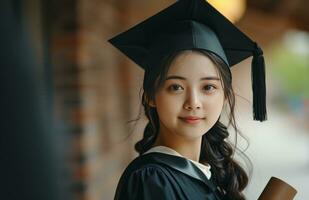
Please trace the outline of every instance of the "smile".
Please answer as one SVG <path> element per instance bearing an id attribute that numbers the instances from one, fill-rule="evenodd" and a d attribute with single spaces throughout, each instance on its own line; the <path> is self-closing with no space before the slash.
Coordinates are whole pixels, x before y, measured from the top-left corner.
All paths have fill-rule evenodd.
<path id="1" fill-rule="evenodd" d="M 180 117 L 178 118 L 185 122 L 189 124 L 197 124 L 203 120 L 205 118 L 191 117 Z"/>

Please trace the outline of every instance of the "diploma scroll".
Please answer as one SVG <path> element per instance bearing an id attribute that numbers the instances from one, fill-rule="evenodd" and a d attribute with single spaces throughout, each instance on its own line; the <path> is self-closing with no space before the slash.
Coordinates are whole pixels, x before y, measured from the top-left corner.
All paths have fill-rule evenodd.
<path id="1" fill-rule="evenodd" d="M 278 178 L 274 177 L 271 177 L 271 178 L 267 184 L 263 191 L 259 197 L 258 200 L 293 200 L 293 199 L 297 192 L 295 188 L 283 181 Z"/>

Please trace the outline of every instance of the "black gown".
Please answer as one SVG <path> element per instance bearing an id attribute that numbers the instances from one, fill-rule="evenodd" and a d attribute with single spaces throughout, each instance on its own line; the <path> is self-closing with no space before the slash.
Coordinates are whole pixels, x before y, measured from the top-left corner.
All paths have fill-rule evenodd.
<path id="1" fill-rule="evenodd" d="M 204 173 L 200 169 L 187 159 L 182 157 L 156 152 L 152 152 L 140 156 L 134 159 L 125 170 L 121 177 L 116 190 L 115 200 L 190 200 L 222 200 L 224 199 L 219 191 L 212 181 L 212 179 L 208 180 Z"/>

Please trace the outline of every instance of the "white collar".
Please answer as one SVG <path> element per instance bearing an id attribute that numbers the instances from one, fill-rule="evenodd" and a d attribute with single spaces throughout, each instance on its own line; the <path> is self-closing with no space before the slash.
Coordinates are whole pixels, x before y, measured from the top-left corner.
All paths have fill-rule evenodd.
<path id="1" fill-rule="evenodd" d="M 190 159 L 186 158 L 173 149 L 165 146 L 154 146 L 144 153 L 145 154 L 153 152 L 157 152 L 172 155 L 182 157 L 188 160 L 197 166 L 205 175 L 209 180 L 211 176 L 211 172 L 210 170 L 211 166 L 208 164 L 203 164 Z"/>

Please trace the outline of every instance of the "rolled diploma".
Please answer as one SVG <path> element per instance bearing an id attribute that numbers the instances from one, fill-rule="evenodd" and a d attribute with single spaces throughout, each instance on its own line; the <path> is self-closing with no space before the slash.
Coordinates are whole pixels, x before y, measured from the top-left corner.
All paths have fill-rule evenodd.
<path id="1" fill-rule="evenodd" d="M 290 185 L 280 179 L 275 177 L 271 177 L 271 178 L 265 187 L 263 191 L 259 197 L 258 200 L 293 200 L 293 199 L 297 192 L 295 188 L 294 188 Z"/>

